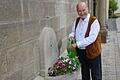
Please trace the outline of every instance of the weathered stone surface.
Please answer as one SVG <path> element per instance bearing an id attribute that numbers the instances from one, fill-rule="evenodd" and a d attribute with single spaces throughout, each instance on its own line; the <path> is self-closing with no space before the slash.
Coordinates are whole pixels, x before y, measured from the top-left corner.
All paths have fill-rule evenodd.
<path id="1" fill-rule="evenodd" d="M 2 78 L 7 72 L 7 61 L 6 52 L 4 51 L 0 51 L 0 79 L 2 79 Z"/>
<path id="2" fill-rule="evenodd" d="M 40 59 L 41 65 L 40 63 L 41 72 L 43 73 L 40 73 L 44 76 L 49 74 L 47 74 L 48 72 L 48 68 L 54 64 L 55 62 L 56 60 L 57 62 L 58 56 L 58 49 L 56 37 L 55 33 L 53 29 L 48 27 L 45 27 L 42 32 L 39 39 L 40 41 Z"/>
<path id="3" fill-rule="evenodd" d="M 15 48 L 13 48 L 7 51 L 7 70 L 9 73 L 13 73 L 11 72 L 15 71 L 20 68 L 23 64 L 22 65 L 23 60 L 23 56 L 22 58 L 23 54 L 22 56 L 20 52 L 19 53 L 19 48 L 17 47 Z"/>
<path id="4" fill-rule="evenodd" d="M 21 45 L 18 47 L 19 46 L 10 49 L 8 50 L 7 51 L 7 59 L 8 63 L 7 68 L 9 73 L 10 72 L 11 73 L 13 71 L 15 71 L 20 68 L 23 67 L 23 66 L 31 63 L 31 65 L 33 64 L 31 62 L 34 60 L 33 50 L 33 46 L 32 42 L 30 42 L 23 45 Z"/>
<path id="5" fill-rule="evenodd" d="M 16 20 L 17 21 L 22 19 L 21 9 L 22 11 L 21 7 L 20 0 L 1 0 L 0 3 L 0 21 L 15 21 Z"/>
<path id="6" fill-rule="evenodd" d="M 29 0 L 20 0 L 21 2 L 22 12 L 22 16 L 23 20 L 33 20 L 31 19 L 30 18 L 30 9 Z"/>
<path id="7" fill-rule="evenodd" d="M 33 80 L 35 76 L 34 69 L 34 65 L 32 61 L 30 64 L 26 64 L 23 68 L 22 75 L 22 80 Z"/>
<path id="8" fill-rule="evenodd" d="M 60 28 L 60 17 L 54 17 L 50 19 L 50 24 L 47 25 L 51 27 L 56 31 L 58 31 Z M 63 22 L 63 24 L 64 24 L 64 23 Z"/>
<path id="9" fill-rule="evenodd" d="M 117 18 L 116 20 L 117 30 L 120 34 L 120 27 L 119 22 L 120 24 L 120 18 Z"/>
<path id="10" fill-rule="evenodd" d="M 55 13 L 58 17 L 59 14 L 60 17 L 60 15 L 65 13 L 65 5 L 64 4 L 60 2 L 56 2 L 55 9 Z M 60 1 L 62 0 L 58 0 Z"/>
<path id="11" fill-rule="evenodd" d="M 102 43 L 106 43 L 107 39 L 107 30 L 104 26 L 103 29 L 100 30 L 101 36 L 101 41 Z"/>
<path id="12" fill-rule="evenodd" d="M 4 27 L 0 28 L 0 49 L 1 49 L 5 48 L 7 44 L 6 45 L 7 41 L 7 29 Z M 0 26 L 1 27 L 1 24 Z"/>
<path id="13" fill-rule="evenodd" d="M 69 74 L 58 76 L 50 77 L 46 76 L 45 79 L 46 80 L 77 80 L 79 73 L 79 71 L 76 71 L 71 74 Z"/>
<path id="14" fill-rule="evenodd" d="M 5 80 L 22 80 L 22 70 L 20 69 L 17 71 L 13 72 L 5 77 Z"/>
<path id="15" fill-rule="evenodd" d="M 63 53 L 66 49 L 67 41 L 67 37 L 64 37 L 62 40 L 62 42 L 61 53 Z"/>
<path id="16" fill-rule="evenodd" d="M 62 39 L 62 44 L 61 47 L 62 45 L 61 50 L 61 54 L 66 48 L 67 41 L 67 37 L 66 33 L 67 35 L 66 30 L 65 28 L 67 27 L 64 27 L 62 28 L 58 31 L 56 33 L 57 39 L 59 39 L 57 40 Z"/>
<path id="17" fill-rule="evenodd" d="M 50 19 L 45 18 L 45 19 L 40 20 L 40 30 L 42 33 L 43 28 L 49 25 L 50 23 Z"/>
<path id="18" fill-rule="evenodd" d="M 40 50 L 39 40 L 35 39 L 37 40 L 34 40 L 33 48 L 34 60 L 34 73 L 39 74 L 40 68 L 40 59 L 39 48 Z"/>
<path id="19" fill-rule="evenodd" d="M 0 35 L 1 33 L 0 37 L 0 41 L 1 47 L 8 47 L 15 46 L 18 42 L 20 40 L 20 36 L 19 38 L 20 34 L 18 28 L 18 24 L 16 23 L 10 23 L 12 24 L 7 23 L 9 24 L 4 24 L 2 25 L 1 23 L 0 28 L 1 26 L 0 31 Z"/>
<path id="20" fill-rule="evenodd" d="M 11 47 L 13 44 L 13 46 L 17 44 L 19 40 L 19 34 L 17 30 L 17 24 L 8 24 L 7 26 L 6 24 L 7 34 L 7 41 L 6 45 L 7 47 Z"/>
<path id="21" fill-rule="evenodd" d="M 43 2 L 44 8 L 44 17 L 50 17 L 55 16 L 55 3 L 53 2 Z"/>
<path id="22" fill-rule="evenodd" d="M 64 28 L 68 25 L 73 24 L 69 21 L 74 14 L 75 12 L 74 9 L 75 7 L 73 2 L 76 2 L 76 0 L 27 0 L 0 0 L 0 80 L 32 80 L 39 72 L 41 69 L 41 74 L 45 75 L 46 74 L 47 76 L 47 69 L 55 62 L 58 57 L 58 43 L 57 41 L 61 40 L 63 43 L 63 45 L 60 44 L 62 47 L 63 52 L 65 48 L 65 39 L 67 28 Z M 43 33 L 43 35 L 47 34 L 47 36 L 43 36 L 42 38 L 39 38 L 39 35 L 41 35 L 43 28 L 48 26 L 55 30 L 49 30 L 53 32 L 51 33 L 48 29 L 48 32 Z M 43 39 L 42 44 L 40 44 L 39 40 Z M 45 47 L 42 50 L 41 47 Z M 46 38 L 50 38 L 50 40 L 48 39 Z M 73 15 L 69 15 L 72 14 L 73 14 Z"/>
<path id="23" fill-rule="evenodd" d="M 30 20 L 31 19 L 33 20 L 38 19 L 42 19 L 44 16 L 44 12 L 45 8 L 44 10 L 44 4 L 42 2 L 34 0 L 30 0 L 32 1 L 27 1 L 29 2 L 25 4 L 28 5 L 29 13 Z"/>
<path id="24" fill-rule="evenodd" d="M 30 22 L 25 22 L 23 27 L 22 36 L 21 34 L 22 38 L 21 36 L 22 40 L 23 41 L 32 39 L 33 35 L 33 30 L 34 28 L 32 23 Z"/>
<path id="25" fill-rule="evenodd" d="M 33 80 L 44 80 L 44 78 L 40 76 L 38 76 Z"/>

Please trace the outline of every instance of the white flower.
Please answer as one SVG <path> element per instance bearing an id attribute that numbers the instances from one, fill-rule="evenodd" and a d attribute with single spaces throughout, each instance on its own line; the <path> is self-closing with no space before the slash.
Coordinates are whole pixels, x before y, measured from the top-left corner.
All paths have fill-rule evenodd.
<path id="1" fill-rule="evenodd" d="M 77 68 L 73 67 L 73 71 L 74 70 Z"/>
<path id="2" fill-rule="evenodd" d="M 69 60 L 69 64 L 72 64 L 71 60 L 70 62 Z"/>

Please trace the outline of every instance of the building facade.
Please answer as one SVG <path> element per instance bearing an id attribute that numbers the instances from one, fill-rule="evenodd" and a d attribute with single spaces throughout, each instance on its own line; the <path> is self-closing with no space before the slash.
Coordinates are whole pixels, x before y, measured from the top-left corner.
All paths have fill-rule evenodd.
<path id="1" fill-rule="evenodd" d="M 55 60 L 57 56 L 58 58 L 60 54 L 63 53 L 66 48 L 66 44 L 68 35 L 70 32 L 74 21 L 77 16 L 76 9 L 76 5 L 78 1 L 85 1 L 85 0 L 0 0 L 0 79 L 3 80 L 31 80 L 35 78 L 39 74 L 44 76 L 45 70 L 47 65 L 48 66 L 46 63 L 51 63 L 50 59 L 54 59 L 54 55 L 51 55 L 50 52 L 54 54 L 57 54 L 55 58 Z M 105 22 L 108 17 L 108 0 L 103 1 L 101 0 L 86 0 L 86 1 L 88 4 L 90 12 L 94 15 L 97 16 L 100 22 L 101 26 L 101 30 L 103 34 L 104 39 L 106 35 L 104 35 L 106 32 L 106 26 Z M 48 57 L 50 60 L 47 60 Z"/>

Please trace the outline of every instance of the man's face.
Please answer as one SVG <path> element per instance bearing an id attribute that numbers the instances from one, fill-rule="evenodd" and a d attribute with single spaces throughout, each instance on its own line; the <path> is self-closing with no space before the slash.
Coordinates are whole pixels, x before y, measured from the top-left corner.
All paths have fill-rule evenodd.
<path id="1" fill-rule="evenodd" d="M 88 9 L 86 5 L 78 5 L 77 8 L 77 12 L 79 16 L 83 19 L 87 16 L 88 12 Z"/>

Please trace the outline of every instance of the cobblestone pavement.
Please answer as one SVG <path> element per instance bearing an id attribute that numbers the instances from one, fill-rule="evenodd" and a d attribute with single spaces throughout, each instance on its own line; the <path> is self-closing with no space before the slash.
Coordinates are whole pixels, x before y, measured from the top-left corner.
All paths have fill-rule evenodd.
<path id="1" fill-rule="evenodd" d="M 103 70 L 103 80 L 120 80 L 120 32 L 119 34 L 120 27 L 119 25 L 115 26 L 115 23 L 111 23 L 110 21 L 110 24 L 114 24 L 109 26 L 108 27 L 108 33 L 107 42 L 106 44 L 102 44 L 102 63 L 103 65 L 102 64 Z M 120 19 L 116 21 L 116 23 L 117 25 L 120 21 Z"/>

